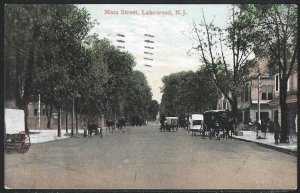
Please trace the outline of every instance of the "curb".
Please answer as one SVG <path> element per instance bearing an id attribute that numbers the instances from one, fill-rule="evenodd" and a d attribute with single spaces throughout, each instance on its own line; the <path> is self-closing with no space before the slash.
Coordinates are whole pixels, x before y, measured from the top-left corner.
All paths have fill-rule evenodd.
<path id="1" fill-rule="evenodd" d="M 291 155 L 296 156 L 297 158 L 298 153 L 299 152 L 295 151 L 289 149 L 285 149 L 280 147 L 274 146 L 271 145 L 258 142 L 249 140 L 247 139 L 238 138 L 234 136 L 232 136 L 234 139 L 242 141 L 254 143 L 261 146 L 271 149 L 281 152 Z"/>

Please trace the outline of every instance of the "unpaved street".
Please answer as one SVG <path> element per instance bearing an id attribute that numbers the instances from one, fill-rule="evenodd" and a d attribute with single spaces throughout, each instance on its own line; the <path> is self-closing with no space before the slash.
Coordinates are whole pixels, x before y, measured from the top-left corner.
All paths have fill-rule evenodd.
<path id="1" fill-rule="evenodd" d="M 250 143 L 234 140 L 211 140 L 189 135 L 185 130 L 181 129 L 177 132 L 159 132 L 158 125 L 149 125 L 142 127 L 133 127 L 130 132 L 105 133 L 103 138 L 96 136 L 85 138 L 73 138 L 33 145 L 28 153 L 24 154 L 10 153 L 5 155 L 5 185 L 11 188 L 40 189 L 56 188 L 61 189 L 105 189 L 109 188 L 142 189 L 242 189 L 277 189 L 296 188 L 297 180 L 297 158 L 292 156 Z"/>

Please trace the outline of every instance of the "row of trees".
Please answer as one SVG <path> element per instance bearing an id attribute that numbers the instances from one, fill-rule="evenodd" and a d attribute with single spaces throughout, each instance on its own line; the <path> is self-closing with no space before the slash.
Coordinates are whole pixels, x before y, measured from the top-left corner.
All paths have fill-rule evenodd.
<path id="1" fill-rule="evenodd" d="M 207 110 L 211 109 L 215 109 L 218 98 L 220 97 L 220 93 L 211 78 L 207 75 L 208 71 L 204 68 L 200 68 L 199 70 L 195 72 L 191 71 L 174 73 L 168 76 L 163 76 L 162 80 L 164 84 L 162 88 L 163 93 L 160 108 L 160 114 L 161 118 L 168 116 L 179 116 L 180 123 L 184 122 L 184 120 L 189 114 L 194 113 L 202 113 Z"/>
<path id="2" fill-rule="evenodd" d="M 194 49 L 200 52 L 200 57 L 207 70 L 210 77 L 218 88 L 230 103 L 232 107 L 233 116 L 237 117 L 237 97 L 240 96 L 245 80 L 250 68 L 254 67 L 256 62 L 254 58 L 261 57 L 266 57 L 269 61 L 269 65 L 271 73 L 279 73 L 280 77 L 280 93 L 281 125 L 282 129 L 281 138 L 281 142 L 286 142 L 288 133 L 288 110 L 286 102 L 287 94 L 287 82 L 296 63 L 298 49 L 297 32 L 297 5 L 289 4 L 266 4 L 262 5 L 256 4 L 245 4 L 241 5 L 234 5 L 232 8 L 232 15 L 228 26 L 225 30 L 216 26 L 211 22 L 206 21 L 204 15 L 201 23 L 194 23 L 193 31 L 199 45 Z"/>
<path id="3" fill-rule="evenodd" d="M 100 40 L 94 35 L 89 37 L 88 33 L 93 26 L 97 24 L 97 21 L 91 21 L 89 14 L 85 9 L 80 9 L 73 5 L 37 5 L 6 5 L 4 10 L 5 22 L 4 56 L 5 72 L 5 99 L 14 101 L 17 108 L 24 109 L 25 113 L 25 124 L 27 132 L 28 104 L 40 95 L 47 108 L 46 111 L 49 121 L 51 117 L 53 108 L 57 110 L 59 118 L 61 117 L 61 110 L 64 109 L 67 115 L 75 101 L 76 120 L 78 112 L 83 116 L 90 117 L 103 115 L 109 119 L 115 119 L 119 117 L 141 116 L 145 119 L 155 116 L 157 112 L 157 102 L 152 100 L 151 90 L 142 72 L 132 70 L 135 65 L 134 57 L 129 52 L 122 52 L 112 45 L 105 39 Z M 58 127 L 60 136 L 60 124 Z M 47 125 L 50 127 L 50 120 Z"/>

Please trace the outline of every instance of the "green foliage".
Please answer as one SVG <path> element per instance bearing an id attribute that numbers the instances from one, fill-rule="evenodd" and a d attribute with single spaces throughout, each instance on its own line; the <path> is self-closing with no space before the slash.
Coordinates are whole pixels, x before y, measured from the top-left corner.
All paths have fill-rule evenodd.
<path id="1" fill-rule="evenodd" d="M 149 118 L 152 120 L 156 120 L 156 117 L 159 111 L 159 105 L 157 101 L 155 100 L 151 100 L 148 111 L 149 113 Z"/>
<path id="2" fill-rule="evenodd" d="M 254 25 L 255 16 L 245 14 L 246 11 L 243 5 L 239 6 L 234 5 L 232 8 L 232 15 L 229 19 L 229 26 L 225 29 L 221 29 L 212 23 L 207 23 L 204 17 L 202 21 L 197 26 L 194 22 L 194 31 L 198 41 L 198 45 L 195 49 L 200 52 L 201 59 L 208 73 L 217 87 L 230 103 L 232 108 L 233 114 L 237 116 L 237 97 L 241 94 L 245 79 L 249 72 L 249 69 L 253 67 L 255 60 L 251 58 L 258 40 L 256 38 L 258 32 L 255 32 Z"/>
<path id="3" fill-rule="evenodd" d="M 298 50 L 297 31 L 298 33 L 298 6 L 294 4 L 272 4 L 270 5 L 266 4 L 258 5 L 246 6 L 243 7 L 247 12 L 246 16 L 255 22 L 254 30 L 257 30 L 257 36 L 253 39 L 262 43 L 257 44 L 256 54 L 261 57 L 266 57 L 269 61 L 269 69 L 271 74 L 279 73 L 279 85 L 281 117 L 281 142 L 286 142 L 289 130 L 289 119 L 288 121 L 289 111 L 286 101 L 287 95 L 287 86 L 288 80 L 297 64 Z"/>
<path id="4" fill-rule="evenodd" d="M 168 76 L 164 76 L 162 80 L 164 84 L 162 90 L 163 93 L 160 108 L 160 112 L 161 116 L 181 116 L 185 117 L 192 113 L 201 113 L 212 108 L 216 105 L 217 99 L 220 95 L 216 87 L 211 78 L 207 76 L 207 72 L 204 68 L 194 72 L 191 71 L 185 72 L 174 73 Z"/>
<path id="5" fill-rule="evenodd" d="M 278 73 L 279 68 L 288 70 L 291 64 L 295 62 L 297 51 L 297 19 L 297 5 L 291 4 L 275 4 L 271 5 L 267 4 L 260 5 L 244 6 L 247 11 L 246 17 L 252 17 L 255 23 L 254 31 L 256 31 L 254 41 L 262 43 L 256 44 L 255 54 L 259 56 L 268 58 L 269 62 L 269 69 L 272 74 Z M 289 72 L 283 72 L 286 74 Z"/>
<path id="6" fill-rule="evenodd" d="M 154 106 L 150 111 L 150 109 L 152 100 L 152 96 L 151 89 L 147 82 L 145 75 L 142 72 L 138 71 L 133 71 L 133 73 L 130 80 L 129 81 L 128 89 L 126 93 L 124 93 L 124 100 L 126 101 L 124 104 L 124 114 L 126 118 L 128 118 L 136 116 L 140 116 L 145 119 L 148 119 L 156 115 L 157 111 Z"/>

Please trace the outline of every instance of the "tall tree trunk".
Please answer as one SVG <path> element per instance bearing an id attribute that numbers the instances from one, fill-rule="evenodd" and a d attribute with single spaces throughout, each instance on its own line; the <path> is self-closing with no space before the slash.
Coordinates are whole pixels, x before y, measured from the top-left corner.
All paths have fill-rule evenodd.
<path id="1" fill-rule="evenodd" d="M 65 127 L 66 129 L 66 133 L 68 133 L 68 112 L 66 107 L 66 114 L 65 115 L 66 119 L 65 123 L 66 123 Z"/>
<path id="2" fill-rule="evenodd" d="M 35 46 L 34 42 L 33 42 L 30 47 L 29 52 L 30 57 L 27 60 L 27 69 L 25 72 L 24 92 L 23 97 L 23 109 L 25 113 L 25 130 L 28 134 L 29 133 L 28 122 L 28 117 L 29 113 L 28 110 L 28 106 L 30 98 L 30 96 L 32 93 L 32 87 L 33 77 L 32 73 L 34 68 L 34 57 L 35 51 L 34 53 Z"/>
<path id="3" fill-rule="evenodd" d="M 52 112 L 52 105 L 47 105 L 46 104 L 46 109 L 47 123 L 47 128 L 50 129 L 51 128 L 51 124 Z M 50 110 L 48 107 L 50 106 Z"/>
<path id="4" fill-rule="evenodd" d="M 24 105 L 24 107 L 22 108 L 24 111 L 24 113 L 25 117 L 24 115 L 25 128 L 25 132 L 29 134 L 30 130 L 29 132 L 28 123 L 28 116 L 29 114 L 28 105 Z"/>
<path id="5" fill-rule="evenodd" d="M 284 78 L 283 80 L 280 81 L 280 100 L 281 118 L 281 134 L 280 143 L 287 143 L 289 142 L 288 139 L 289 132 L 288 127 L 288 110 L 286 102 L 287 94 L 287 80 L 286 82 Z"/>
<path id="6" fill-rule="evenodd" d="M 75 108 L 75 115 L 76 129 L 76 134 L 78 134 L 78 103 L 76 99 L 76 101 L 75 105 L 76 103 Z"/>
<path id="7" fill-rule="evenodd" d="M 237 121 L 238 113 L 237 102 L 237 98 L 233 93 L 232 98 L 232 105 L 231 103 L 232 107 L 232 117 L 234 121 L 234 126 L 233 124 L 234 128 L 234 134 L 236 134 Z"/>
<path id="8" fill-rule="evenodd" d="M 72 124 L 71 133 L 71 137 L 73 137 L 74 133 L 74 98 L 73 96 L 72 103 L 72 115 L 71 120 Z"/>
<path id="9" fill-rule="evenodd" d="M 58 112 L 58 137 L 61 137 L 61 106 L 59 106 L 58 110 L 57 108 Z"/>

